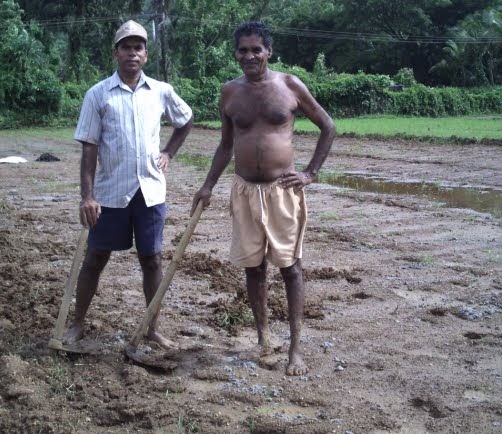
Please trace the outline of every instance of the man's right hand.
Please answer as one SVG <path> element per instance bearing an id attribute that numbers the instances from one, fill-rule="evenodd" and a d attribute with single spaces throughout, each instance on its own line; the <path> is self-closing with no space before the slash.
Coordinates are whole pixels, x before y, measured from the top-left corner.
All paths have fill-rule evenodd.
<path id="1" fill-rule="evenodd" d="M 208 207 L 210 203 L 211 191 L 209 188 L 202 187 L 195 195 L 193 199 L 192 205 L 190 213 L 190 218 L 194 213 L 196 208 L 199 202 L 200 200 L 201 202 L 202 200 L 204 209 Z"/>
<path id="2" fill-rule="evenodd" d="M 101 208 L 100 204 L 93 199 L 81 200 L 79 210 L 81 223 L 84 227 L 89 228 L 95 225 L 101 213 Z"/>

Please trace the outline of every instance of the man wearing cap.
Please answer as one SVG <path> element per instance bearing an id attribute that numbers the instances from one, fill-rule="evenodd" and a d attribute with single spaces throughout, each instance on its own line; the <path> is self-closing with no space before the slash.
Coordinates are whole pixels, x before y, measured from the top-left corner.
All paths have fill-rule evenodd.
<path id="1" fill-rule="evenodd" d="M 64 336 L 64 343 L 74 343 L 83 337 L 85 315 L 98 286 L 98 280 L 113 251 L 131 249 L 134 240 L 143 275 L 143 289 L 147 305 L 151 302 L 162 278 L 161 257 L 162 236 L 166 212 L 166 182 L 164 174 L 171 160 L 185 140 L 193 123 L 192 110 L 175 92 L 171 85 L 147 77 L 141 69 L 148 58 L 146 29 L 130 19 L 117 30 L 114 41 L 113 56 L 117 63 L 117 71 L 110 77 L 100 82 L 86 92 L 74 138 L 82 143 L 80 220 L 85 227 L 89 227 L 88 248 L 77 280 L 75 319 Z M 157 312 L 148 328 L 147 337 L 166 348 L 172 347 L 173 343 L 159 333 L 157 327 L 159 312 Z M 163 114 L 175 129 L 160 153 L 160 121 Z"/>

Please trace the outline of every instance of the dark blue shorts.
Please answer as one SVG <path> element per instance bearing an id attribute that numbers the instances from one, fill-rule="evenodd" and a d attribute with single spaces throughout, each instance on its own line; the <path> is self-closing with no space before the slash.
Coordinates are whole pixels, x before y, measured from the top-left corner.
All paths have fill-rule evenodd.
<path id="1" fill-rule="evenodd" d="M 151 256 L 160 252 L 162 247 L 162 240 L 167 206 L 163 204 L 147 207 L 140 188 L 126 208 L 114 208 L 102 207 L 100 216 L 96 224 L 89 230 L 88 245 L 96 249 L 112 251 L 130 249 L 133 244 L 133 234 L 137 251 L 140 256 Z"/>

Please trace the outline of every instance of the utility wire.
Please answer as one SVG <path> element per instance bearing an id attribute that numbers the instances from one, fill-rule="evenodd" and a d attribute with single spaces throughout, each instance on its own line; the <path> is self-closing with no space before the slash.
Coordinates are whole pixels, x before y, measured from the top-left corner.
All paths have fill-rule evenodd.
<path id="1" fill-rule="evenodd" d="M 271 26 L 271 31 L 275 34 L 299 39 L 306 38 L 312 38 L 332 40 L 344 40 L 366 42 L 383 42 L 396 44 L 444 44 L 450 41 L 467 44 L 497 44 L 502 43 L 502 36 L 478 37 L 472 37 L 429 35 L 406 35 L 396 36 L 380 33 L 354 32 L 320 30 L 301 28 Z M 90 18 L 66 19 L 35 20 L 34 22 L 43 27 L 49 29 L 58 29 L 65 30 L 68 25 L 122 21 L 122 17 L 118 16 L 109 16 L 107 17 L 94 17 Z M 219 20 L 215 20 L 207 19 L 199 20 L 179 15 L 170 15 L 171 21 L 176 20 L 197 24 L 204 23 L 233 29 L 239 24 L 229 23 L 224 23 Z M 135 15 L 136 19 L 142 18 L 148 22 L 163 15 L 153 14 L 147 15 Z M 6 30 L 7 26 L 0 24 L 0 31 Z"/>

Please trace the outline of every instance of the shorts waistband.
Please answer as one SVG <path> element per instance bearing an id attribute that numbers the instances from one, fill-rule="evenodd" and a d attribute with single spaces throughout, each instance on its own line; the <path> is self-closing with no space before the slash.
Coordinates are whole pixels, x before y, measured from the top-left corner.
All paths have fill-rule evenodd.
<path id="1" fill-rule="evenodd" d="M 279 182 L 279 179 L 269 182 L 252 182 L 248 181 L 236 174 L 234 174 L 234 182 L 236 182 L 245 186 L 254 187 L 259 186 L 262 188 L 282 187 Z"/>

